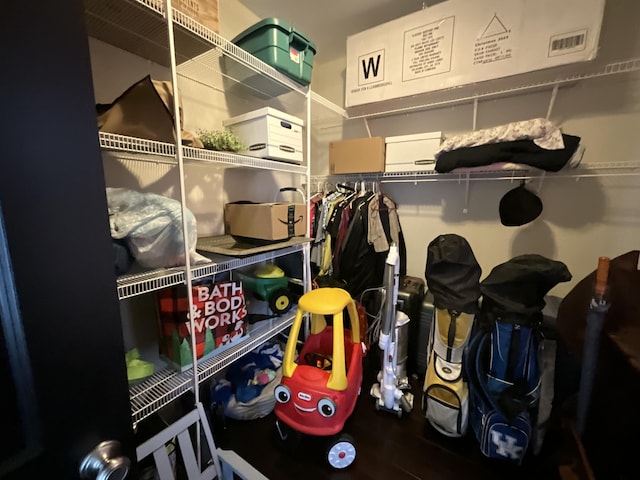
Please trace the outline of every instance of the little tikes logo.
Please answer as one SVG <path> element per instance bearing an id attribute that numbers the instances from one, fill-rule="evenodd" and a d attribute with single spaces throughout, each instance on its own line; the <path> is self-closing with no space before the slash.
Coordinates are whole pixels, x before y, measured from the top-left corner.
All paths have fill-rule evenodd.
<path id="1" fill-rule="evenodd" d="M 385 64 L 385 51 L 384 49 L 368 53 L 359 57 L 358 60 L 358 85 L 361 86 L 380 82 L 384 80 Z"/>

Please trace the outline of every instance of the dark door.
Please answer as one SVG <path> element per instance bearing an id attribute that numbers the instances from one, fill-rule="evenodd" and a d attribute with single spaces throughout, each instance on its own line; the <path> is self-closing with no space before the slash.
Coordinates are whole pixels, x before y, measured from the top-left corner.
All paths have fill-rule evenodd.
<path id="1" fill-rule="evenodd" d="M 104 180 L 97 132 L 88 47 L 81 0 L 3 0 L 0 18 L 0 205 L 4 227 L 0 236 L 0 439 L 0 478 L 76 479 L 81 458 L 102 441 L 117 440 L 124 445 L 124 455 L 134 458 L 131 419 L 112 247 L 110 239 Z"/>

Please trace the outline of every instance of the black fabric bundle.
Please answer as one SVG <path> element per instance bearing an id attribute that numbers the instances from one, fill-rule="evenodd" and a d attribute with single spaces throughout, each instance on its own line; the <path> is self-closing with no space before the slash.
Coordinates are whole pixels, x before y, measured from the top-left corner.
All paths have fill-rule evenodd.
<path id="1" fill-rule="evenodd" d="M 506 162 L 524 164 L 547 171 L 555 172 L 560 170 L 567 164 L 578 148 L 581 138 L 576 136 L 561 134 L 566 148 L 558 150 L 547 150 L 536 145 L 533 140 L 522 140 L 502 142 L 458 149 L 447 152 L 443 152 L 439 154 L 436 161 L 435 170 L 440 173 L 446 173 L 458 168 L 466 168 L 484 166 L 495 163 Z"/>
<path id="2" fill-rule="evenodd" d="M 129 248 L 124 240 L 112 239 L 113 246 L 115 259 L 115 271 L 116 275 L 122 275 L 128 272 L 133 264 L 134 260 L 133 256 Z"/>

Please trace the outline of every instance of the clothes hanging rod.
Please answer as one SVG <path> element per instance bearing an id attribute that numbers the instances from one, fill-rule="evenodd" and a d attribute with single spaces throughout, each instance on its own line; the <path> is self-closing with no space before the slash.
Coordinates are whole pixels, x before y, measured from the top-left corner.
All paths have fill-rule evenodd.
<path id="1" fill-rule="evenodd" d="M 379 173 L 357 174 L 352 175 L 344 174 L 312 176 L 311 183 L 326 182 L 332 179 L 336 181 L 374 181 L 382 183 L 412 183 L 435 182 L 458 182 L 467 181 L 467 174 L 469 173 L 468 181 L 492 181 L 537 179 L 544 174 L 545 180 L 552 179 L 569 178 L 578 179 L 583 178 L 628 177 L 640 176 L 640 163 L 608 168 L 612 169 L 616 168 L 623 169 L 634 169 L 634 171 L 613 171 L 597 173 L 592 171 L 588 172 L 574 173 L 552 172 L 541 171 L 533 173 L 508 171 L 496 176 L 496 172 L 469 172 L 431 173 L 411 175 L 407 174 L 399 176 Z"/>

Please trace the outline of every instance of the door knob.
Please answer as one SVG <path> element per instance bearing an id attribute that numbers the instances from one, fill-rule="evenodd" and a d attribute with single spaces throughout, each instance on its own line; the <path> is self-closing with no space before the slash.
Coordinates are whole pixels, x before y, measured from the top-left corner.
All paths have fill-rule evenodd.
<path id="1" fill-rule="evenodd" d="M 121 455 L 121 446 L 119 441 L 105 441 L 96 446 L 93 451 L 84 457 L 80 466 L 80 477 L 84 480 L 123 480 L 127 477 L 130 466 L 130 459 Z"/>

